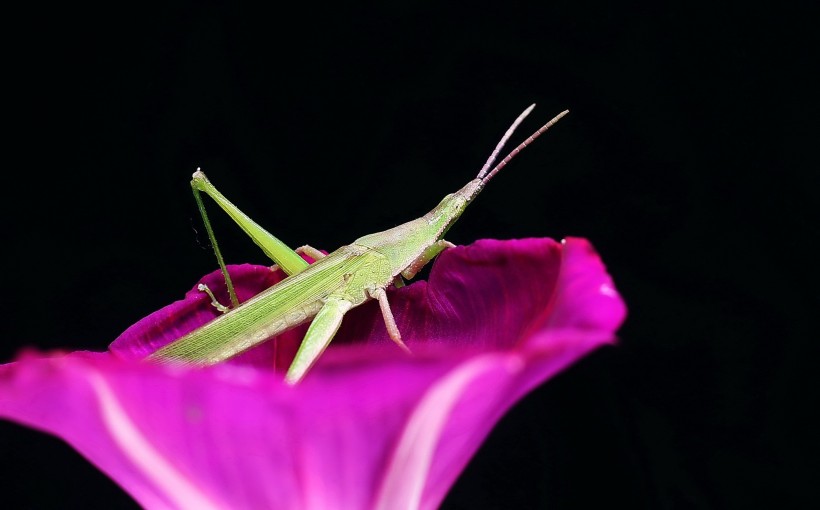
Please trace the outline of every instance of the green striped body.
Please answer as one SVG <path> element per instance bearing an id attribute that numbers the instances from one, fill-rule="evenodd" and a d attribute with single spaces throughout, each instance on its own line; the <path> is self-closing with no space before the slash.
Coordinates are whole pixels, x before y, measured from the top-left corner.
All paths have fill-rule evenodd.
<path id="1" fill-rule="evenodd" d="M 316 262 L 300 273 L 288 277 L 245 302 L 236 308 L 153 353 L 150 357 L 154 359 L 165 358 L 192 364 L 205 365 L 217 363 L 236 355 L 272 337 L 308 321 L 315 316 L 328 297 L 339 297 L 357 305 L 368 299 L 362 280 L 365 273 L 369 276 L 367 280 L 391 281 L 392 277 L 385 257 L 369 248 L 352 245 L 343 247 Z"/>

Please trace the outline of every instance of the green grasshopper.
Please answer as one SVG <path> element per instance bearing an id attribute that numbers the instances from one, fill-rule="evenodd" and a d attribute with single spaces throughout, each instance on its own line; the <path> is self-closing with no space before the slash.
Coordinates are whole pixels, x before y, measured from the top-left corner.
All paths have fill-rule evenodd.
<path id="1" fill-rule="evenodd" d="M 227 286 L 232 309 L 219 304 L 204 284 L 199 289 L 210 294 L 214 305 L 224 313 L 212 321 L 154 352 L 147 358 L 164 361 L 172 360 L 193 365 L 211 365 L 230 358 L 283 332 L 313 319 L 285 377 L 286 382 L 294 384 L 302 378 L 325 349 L 339 328 L 345 312 L 371 299 L 378 300 L 389 336 L 403 351 L 410 352 L 402 340 L 384 290 L 390 285 L 403 286 L 405 279 L 411 279 L 429 262 L 444 249 L 455 246 L 441 238 L 484 187 L 512 158 L 569 112 L 560 113 L 514 149 L 497 165 L 490 169 L 504 145 L 518 126 L 534 107 L 534 103 L 520 115 L 505 133 L 476 177 L 459 190 L 446 196 L 435 208 L 422 217 L 381 232 L 363 236 L 327 255 L 309 246 L 291 249 L 244 214 L 218 191 L 199 169 L 193 175 L 191 183 L 194 195 Z M 280 282 L 243 303 L 239 304 L 207 216 L 201 196 L 203 192 L 212 198 L 288 276 Z M 317 261 L 309 265 L 300 255 L 306 254 Z"/>

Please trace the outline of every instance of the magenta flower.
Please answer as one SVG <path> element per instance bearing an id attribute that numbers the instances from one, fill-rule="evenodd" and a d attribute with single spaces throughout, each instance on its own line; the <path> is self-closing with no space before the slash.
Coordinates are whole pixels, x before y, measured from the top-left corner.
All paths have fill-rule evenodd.
<path id="1" fill-rule="evenodd" d="M 62 437 L 114 480 L 146 508 L 258 508 L 435 509 L 500 416 L 523 395 L 598 346 L 612 341 L 626 309 L 597 255 L 585 240 L 530 239 L 507 241 L 485 240 L 443 252 L 435 263 L 428 280 L 390 291 L 391 306 L 405 341 L 415 354 L 409 357 L 391 343 L 375 302 L 350 311 L 333 343 L 302 382 L 291 388 L 281 379 L 303 330 L 290 332 L 227 363 L 204 369 L 187 369 L 138 361 L 146 354 L 215 316 L 208 297 L 197 290 L 135 324 L 114 342 L 107 353 L 79 352 L 38 357 L 30 354 L 0 368 L 0 416 Z M 261 266 L 244 265 L 231 267 L 241 299 L 249 297 L 282 277 Z M 220 286 L 218 272 L 202 279 L 212 288 Z"/>

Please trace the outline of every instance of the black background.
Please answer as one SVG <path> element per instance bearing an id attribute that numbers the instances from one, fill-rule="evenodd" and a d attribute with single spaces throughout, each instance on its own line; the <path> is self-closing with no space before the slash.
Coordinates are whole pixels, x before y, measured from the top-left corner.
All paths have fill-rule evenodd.
<path id="1" fill-rule="evenodd" d="M 3 37 L 2 308 L 0 359 L 9 361 L 21 347 L 101 350 L 133 321 L 176 299 L 214 265 L 188 185 L 190 175 L 199 165 L 229 198 L 291 246 L 309 243 L 327 250 L 419 215 L 472 178 L 512 119 L 531 102 L 539 104 L 514 142 L 566 107 L 572 112 L 498 176 L 447 237 L 461 245 L 482 237 L 583 236 L 594 242 L 630 309 L 617 346 L 599 350 L 523 400 L 499 424 L 448 496 L 443 508 L 577 508 L 627 505 L 632 508 L 732 508 L 794 504 L 810 496 L 818 474 L 814 383 L 818 351 L 810 326 L 817 312 L 815 290 L 808 278 L 814 263 L 814 182 L 807 155 L 815 140 L 808 74 L 816 65 L 816 48 L 806 36 L 813 21 L 808 9 L 782 3 L 758 6 L 739 2 L 624 5 L 562 1 L 474 8 L 423 2 L 332 8 L 313 4 L 263 12 L 210 2 L 149 8 L 143 6 L 32 8 L 5 11 Z M 3 499 L 13 508 L 132 508 L 136 505 L 114 484 L 58 439 L 2 421 L 0 429 Z M 217 214 L 212 214 L 228 261 L 265 263 L 257 248 Z"/>

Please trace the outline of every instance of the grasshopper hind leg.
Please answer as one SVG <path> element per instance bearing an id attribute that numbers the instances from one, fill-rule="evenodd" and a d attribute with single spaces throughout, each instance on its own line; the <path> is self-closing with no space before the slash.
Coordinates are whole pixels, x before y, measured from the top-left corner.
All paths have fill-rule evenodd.
<path id="1" fill-rule="evenodd" d="M 297 253 L 254 221 L 239 209 L 215 188 L 202 171 L 198 169 L 192 176 L 191 186 L 204 220 L 208 223 L 201 197 L 201 193 L 205 193 L 215 201 L 234 221 L 262 250 L 271 259 L 289 275 L 297 274 L 308 267 L 308 263 L 301 258 Z M 209 235 L 213 234 L 208 224 Z"/>
<path id="2" fill-rule="evenodd" d="M 281 268 L 289 275 L 297 274 L 307 267 L 308 263 L 302 259 L 296 251 L 292 250 L 277 238 L 268 232 L 252 220 L 219 192 L 210 182 L 202 171 L 198 169 L 192 176 L 191 186 L 197 205 L 226 284 L 230 299 L 231 307 L 236 307 L 239 303 L 205 208 L 201 194 L 204 193 L 211 197 L 263 251 Z M 306 247 L 312 251 L 306 253 L 315 259 L 314 253 L 322 253 L 307 245 Z M 214 300 L 214 306 L 221 311 L 225 307 Z"/>
<path id="3" fill-rule="evenodd" d="M 192 189 L 197 205 L 212 247 L 221 271 L 223 275 L 228 292 L 231 306 L 235 307 L 240 305 L 234 289 L 233 284 L 225 264 L 210 222 L 202 199 L 198 189 L 194 187 L 192 182 Z M 209 290 L 208 292 L 214 303 L 218 303 Z M 199 291 L 204 291 L 200 287 Z"/>

